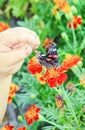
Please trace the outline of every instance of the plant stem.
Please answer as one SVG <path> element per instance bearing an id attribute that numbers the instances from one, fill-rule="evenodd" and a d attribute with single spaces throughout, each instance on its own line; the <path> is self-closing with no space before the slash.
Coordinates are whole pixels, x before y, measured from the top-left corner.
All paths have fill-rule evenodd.
<path id="1" fill-rule="evenodd" d="M 77 48 L 77 44 L 76 37 L 73 25 L 71 22 L 72 26 L 72 32 L 74 43 L 74 51 L 76 54 Z"/>
<path id="2" fill-rule="evenodd" d="M 72 116 L 73 117 L 75 122 L 76 122 L 77 126 L 79 126 L 79 125 L 76 115 L 74 111 L 71 103 L 69 98 L 64 89 L 64 87 L 62 87 L 62 90 L 65 97 L 65 100 L 70 111 Z"/>
<path id="3" fill-rule="evenodd" d="M 41 46 L 40 45 L 39 49 L 42 53 L 46 54 L 46 53 L 45 49 Z"/>
<path id="4" fill-rule="evenodd" d="M 73 53 L 75 53 L 75 51 L 74 51 L 72 46 L 70 46 L 72 45 L 67 42 L 66 43 L 69 48 L 70 48 Z"/>
<path id="5" fill-rule="evenodd" d="M 84 38 L 84 33 L 81 27 L 80 26 L 80 30 L 83 38 Z"/>
<path id="6" fill-rule="evenodd" d="M 23 120 L 23 122 L 22 122 L 25 127 L 26 125 L 26 129 L 28 130 L 27 124 L 24 116 L 22 111 L 17 102 L 16 97 L 13 97 L 13 103 L 15 104 L 21 115 Z"/>
<path id="7" fill-rule="evenodd" d="M 62 27 L 62 31 L 65 31 L 65 28 L 62 22 L 62 20 L 59 21 Z"/>
<path id="8" fill-rule="evenodd" d="M 44 121 L 54 126 L 55 126 L 61 130 L 66 128 L 70 129 L 68 128 L 73 128 L 71 127 L 61 126 L 54 123 L 55 122 L 48 121 L 46 118 Z"/>

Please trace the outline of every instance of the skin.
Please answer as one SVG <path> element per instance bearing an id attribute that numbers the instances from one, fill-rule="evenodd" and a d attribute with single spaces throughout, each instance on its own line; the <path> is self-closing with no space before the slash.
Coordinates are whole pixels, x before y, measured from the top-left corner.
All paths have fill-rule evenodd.
<path id="1" fill-rule="evenodd" d="M 9 92 L 10 85 L 13 74 L 17 72 L 21 67 L 25 58 L 31 54 L 32 50 L 36 49 L 39 46 L 40 42 L 38 37 L 35 32 L 32 31 L 26 28 L 22 27 L 17 27 L 8 29 L 7 30 L 0 33 L 0 124 L 4 116 L 6 109 L 7 105 L 7 101 Z"/>

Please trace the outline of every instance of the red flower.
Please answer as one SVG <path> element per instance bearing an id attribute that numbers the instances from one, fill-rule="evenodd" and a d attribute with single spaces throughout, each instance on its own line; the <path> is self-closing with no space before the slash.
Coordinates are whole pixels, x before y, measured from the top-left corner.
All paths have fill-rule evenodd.
<path id="1" fill-rule="evenodd" d="M 29 108 L 28 109 L 26 113 L 25 112 L 25 117 L 28 124 L 30 125 L 31 124 L 36 120 L 36 122 L 39 118 L 38 112 L 40 111 L 40 108 L 36 108 L 36 105 L 35 104 L 33 105 Z"/>
<path id="2" fill-rule="evenodd" d="M 38 62 L 37 64 L 36 57 L 32 57 L 32 59 L 30 59 L 28 66 L 28 71 L 32 74 L 36 74 L 41 72 L 42 71 L 42 67 Z"/>
<path id="3" fill-rule="evenodd" d="M 77 63 L 83 59 L 76 55 L 67 54 L 65 58 L 62 63 L 62 67 L 66 70 L 72 68 L 73 66 L 79 64 Z"/>
<path id="4" fill-rule="evenodd" d="M 15 93 L 18 89 L 18 86 L 13 83 L 11 83 L 10 88 L 10 90 L 8 100 L 9 105 L 12 101 L 12 99 L 15 95 Z"/>
<path id="5" fill-rule="evenodd" d="M 65 82 L 66 82 L 66 81 L 68 77 L 68 75 L 64 73 L 63 73 L 58 77 L 57 78 L 57 83 L 60 85 Z"/>
<path id="6" fill-rule="evenodd" d="M 21 128 L 17 128 L 17 130 L 27 130 L 26 127 L 19 127 Z"/>
<path id="7" fill-rule="evenodd" d="M 7 24 L 2 22 L 0 22 L 0 32 L 1 32 L 9 28 L 11 27 Z"/>
<path id="8" fill-rule="evenodd" d="M 67 77 L 67 75 L 63 72 L 67 71 L 61 66 L 62 67 L 59 67 L 55 69 L 53 68 L 47 69 L 46 73 L 44 74 L 44 78 L 47 84 L 49 84 L 51 88 L 56 87 L 56 85 L 60 85 L 64 82 L 66 81 Z"/>
<path id="9" fill-rule="evenodd" d="M 72 20 L 72 23 L 71 25 L 71 22 L 69 20 L 68 23 L 68 27 L 71 28 L 72 28 L 72 25 L 73 24 L 74 29 L 76 29 L 78 25 L 81 25 L 82 23 L 82 18 L 78 16 L 74 16 Z"/>
<path id="10" fill-rule="evenodd" d="M 0 129 L 2 130 L 14 130 L 14 126 L 6 125 L 2 128 Z"/>
<path id="11" fill-rule="evenodd" d="M 57 78 L 55 77 L 56 78 L 51 78 L 47 79 L 47 84 L 49 84 L 51 88 L 55 87 L 57 84 Z"/>

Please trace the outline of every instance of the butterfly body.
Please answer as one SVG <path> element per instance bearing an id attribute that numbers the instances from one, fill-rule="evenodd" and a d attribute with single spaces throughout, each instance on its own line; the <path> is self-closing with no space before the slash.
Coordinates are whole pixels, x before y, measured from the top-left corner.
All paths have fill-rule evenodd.
<path id="1" fill-rule="evenodd" d="M 43 66 L 45 66 L 47 68 L 57 68 L 59 66 L 57 52 L 56 47 L 54 41 L 49 48 L 47 54 L 46 55 L 41 53 L 42 52 L 35 51 L 35 53 L 39 63 Z"/>

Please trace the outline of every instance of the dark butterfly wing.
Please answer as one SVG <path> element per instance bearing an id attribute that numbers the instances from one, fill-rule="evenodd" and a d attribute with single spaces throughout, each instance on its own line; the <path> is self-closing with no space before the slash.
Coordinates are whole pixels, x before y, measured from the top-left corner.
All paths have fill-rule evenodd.
<path id="1" fill-rule="evenodd" d="M 50 65 L 51 67 L 56 68 L 59 66 L 58 60 L 58 56 L 56 46 L 54 42 L 53 42 L 50 47 L 46 55 L 46 60 Z"/>
<path id="2" fill-rule="evenodd" d="M 37 50 L 35 53 L 39 63 L 47 68 L 57 68 L 59 65 L 58 61 L 58 57 L 55 43 L 52 43 L 46 55 L 42 54 L 41 52 L 37 52 Z"/>
<path id="3" fill-rule="evenodd" d="M 49 48 L 48 53 L 47 51 L 47 56 L 51 55 L 52 56 L 56 55 L 57 57 L 57 51 L 55 43 L 53 42 Z"/>

